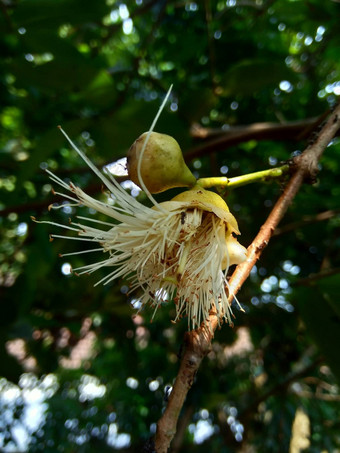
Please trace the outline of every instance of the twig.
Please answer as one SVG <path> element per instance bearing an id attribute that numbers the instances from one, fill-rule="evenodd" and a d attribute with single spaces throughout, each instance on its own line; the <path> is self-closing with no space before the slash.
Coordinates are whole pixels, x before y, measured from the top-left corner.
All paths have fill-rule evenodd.
<path id="1" fill-rule="evenodd" d="M 289 121 L 283 123 L 267 122 L 260 122 L 247 125 L 241 125 L 229 126 L 227 130 L 219 128 L 214 128 L 204 127 L 197 123 L 193 124 L 190 131 L 192 137 L 197 139 L 208 140 L 223 136 L 226 140 L 233 137 L 244 136 L 248 139 L 254 139 L 260 137 L 265 137 L 272 136 L 276 139 L 280 137 L 280 139 L 303 139 L 309 136 L 309 134 L 317 125 L 319 121 L 319 117 L 311 117 L 303 120 Z M 310 132 L 305 136 L 305 131 Z"/>
<path id="2" fill-rule="evenodd" d="M 255 399 L 252 396 L 250 404 L 239 411 L 238 419 L 245 427 L 248 423 L 248 420 L 257 412 L 260 404 L 272 396 L 278 394 L 282 394 L 288 390 L 291 384 L 298 381 L 311 373 L 316 367 L 322 363 L 323 359 L 322 357 L 318 357 L 318 358 L 299 371 L 291 374 L 285 379 L 281 381 L 265 392 L 260 395 Z M 226 416 L 223 410 L 220 410 L 218 414 L 219 424 L 221 428 L 221 432 L 224 438 L 225 443 L 229 442 L 227 446 L 231 447 L 235 441 L 234 437 L 227 423 Z M 242 439 L 246 442 L 246 438 Z M 250 398 L 244 398 L 247 400 Z"/>
<path id="3" fill-rule="evenodd" d="M 303 154 L 294 159 L 295 172 L 258 234 L 248 249 L 248 257 L 245 262 L 237 266 L 229 282 L 230 288 L 229 300 L 231 304 L 234 297 L 248 277 L 253 266 L 260 257 L 263 250 L 267 245 L 276 227 L 284 216 L 289 206 L 305 180 L 309 181 L 314 179 L 318 170 L 318 162 L 323 152 L 340 127 L 340 106 L 338 105 L 321 130 L 314 142 L 307 147 Z M 166 453 L 175 434 L 178 417 L 192 383 L 204 356 L 210 351 L 212 338 L 219 323 L 216 315 L 211 313 L 209 326 L 203 325 L 197 330 L 186 333 L 185 340 L 186 346 L 172 392 L 169 398 L 168 405 L 157 425 L 157 430 L 155 438 L 156 453 Z"/>
<path id="4" fill-rule="evenodd" d="M 201 178 L 197 180 L 197 184 L 201 185 L 203 188 L 207 189 L 213 187 L 235 188 L 252 183 L 257 182 L 261 182 L 268 181 L 272 179 L 280 178 L 289 171 L 289 165 L 282 165 L 284 166 L 269 169 L 261 171 L 251 173 L 232 178 L 222 177 L 213 177 Z"/>
<path id="5" fill-rule="evenodd" d="M 313 284 L 317 281 L 334 275 L 340 274 L 340 268 L 332 268 L 334 269 L 330 269 L 315 274 L 311 274 L 311 275 L 305 278 L 298 280 L 295 282 L 293 282 L 292 286 L 309 286 Z"/>
<path id="6" fill-rule="evenodd" d="M 246 424 L 246 420 L 249 416 L 249 414 L 254 412 L 258 407 L 261 402 L 266 401 L 269 397 L 278 393 L 281 393 L 289 387 L 293 383 L 306 376 L 318 366 L 323 361 L 323 357 L 318 357 L 316 360 L 301 370 L 290 375 L 283 381 L 278 383 L 266 392 L 261 395 L 242 411 L 239 413 L 239 418 L 242 424 Z"/>
<path id="7" fill-rule="evenodd" d="M 216 186 L 222 187 L 235 188 L 251 183 L 270 180 L 273 179 L 280 178 L 289 171 L 289 165 L 286 165 L 279 167 L 252 173 L 232 178 L 221 177 L 201 178 L 196 182 L 206 189 Z M 50 200 L 43 200 L 19 205 L 9 206 L 0 211 L 0 217 L 8 214 L 14 212 L 18 214 L 21 214 L 27 211 L 34 212 L 38 212 L 46 208 L 51 204 Z M 100 191 L 102 185 L 93 185 L 86 188 L 86 192 L 90 194 L 95 193 Z M 126 176 L 119 177 L 115 177 L 118 182 L 121 182 L 129 178 Z M 62 197 L 56 197 L 52 202 L 58 202 L 62 200 Z"/>
<path id="8" fill-rule="evenodd" d="M 196 182 L 206 189 L 216 186 L 231 188 L 236 188 L 246 184 L 280 178 L 289 171 L 289 165 L 286 165 L 279 167 L 252 173 L 232 178 L 221 177 L 201 178 Z M 48 207 L 51 202 L 50 200 L 43 200 L 19 205 L 9 206 L 0 211 L 0 217 L 8 214 L 14 212 L 18 214 L 21 214 L 27 211 L 34 212 L 38 212 Z M 100 191 L 102 186 L 98 184 L 86 187 L 86 192 L 90 194 L 95 193 Z M 116 181 L 121 182 L 129 178 L 125 176 L 120 177 L 116 176 Z M 62 197 L 56 197 L 52 202 L 58 202 L 62 200 Z"/>
<path id="9" fill-rule="evenodd" d="M 63 202 L 65 199 L 63 196 L 55 195 L 53 199 L 49 198 L 37 201 L 29 202 L 25 204 L 9 206 L 0 211 L 0 217 L 3 217 L 11 213 L 24 214 L 22 213 L 28 212 L 34 214 L 38 213 L 48 208 L 51 204 Z M 95 183 L 86 187 L 86 193 L 90 195 L 95 194 L 101 191 L 103 187 L 102 184 Z M 126 177 L 115 176 L 115 178 L 119 183 L 127 179 Z"/>
<path id="10" fill-rule="evenodd" d="M 300 140 L 305 138 L 304 131 L 308 130 L 315 125 L 319 124 L 319 118 L 310 118 L 302 121 L 290 122 L 285 124 L 267 123 L 256 123 L 246 126 L 239 126 L 231 127 L 229 131 L 225 132 L 220 129 L 216 130 L 194 127 L 196 132 L 192 132 L 193 136 L 205 138 L 218 135 L 218 139 L 210 141 L 189 150 L 184 154 L 186 161 L 192 160 L 196 157 L 212 153 L 219 150 L 225 149 L 230 146 L 253 139 L 262 140 Z M 13 212 L 20 214 L 28 211 L 32 212 L 35 209 L 42 210 L 49 205 L 50 201 L 42 201 L 6 207 L 0 211 L 0 217 Z M 65 175 L 79 173 L 88 173 L 90 169 L 86 166 L 84 167 L 57 170 L 59 175 Z M 106 112 L 109 115 L 116 111 L 124 98 L 120 98 L 115 105 L 113 110 Z M 112 159 L 101 165 L 104 166 L 112 163 Z M 121 156 L 116 156 L 116 158 L 123 157 L 123 153 Z"/>
<path id="11" fill-rule="evenodd" d="M 274 237 L 300 228 L 308 225 L 322 221 L 328 220 L 340 214 L 340 208 L 338 209 L 328 210 L 315 215 L 316 216 L 305 216 L 299 221 L 290 223 L 279 228 L 275 229 Z"/>
<path id="12" fill-rule="evenodd" d="M 319 118 L 310 118 L 302 121 L 294 121 L 283 124 L 271 123 L 254 123 L 250 125 L 238 126 L 234 126 L 226 131 L 213 131 L 202 128 L 195 127 L 192 131 L 192 135 L 201 138 L 206 138 L 214 136 L 214 138 L 185 152 L 184 156 L 187 161 L 215 152 L 222 151 L 229 147 L 251 140 L 294 141 L 299 141 L 306 138 L 306 132 L 319 126 Z"/>
<path id="13" fill-rule="evenodd" d="M 332 394 L 321 393 L 317 393 L 306 391 L 294 391 L 294 394 L 300 398 L 307 398 L 320 400 L 325 401 L 331 401 L 340 402 L 340 395 Z"/>

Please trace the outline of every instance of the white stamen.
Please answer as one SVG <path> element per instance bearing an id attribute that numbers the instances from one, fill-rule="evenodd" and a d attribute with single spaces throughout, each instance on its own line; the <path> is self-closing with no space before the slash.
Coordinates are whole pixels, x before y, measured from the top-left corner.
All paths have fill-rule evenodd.
<path id="1" fill-rule="evenodd" d="M 92 222 L 98 223 L 104 225 L 110 226 L 112 227 L 116 225 L 116 224 L 109 222 L 99 221 L 99 220 L 86 217 L 80 216 L 76 216 L 76 218 L 87 221 Z"/>
<path id="2" fill-rule="evenodd" d="M 92 249 L 80 251 L 67 253 L 60 254 L 60 257 L 64 257 L 69 256 L 82 254 L 94 252 L 103 252 L 103 248 L 99 248 L 95 249 Z"/>
<path id="3" fill-rule="evenodd" d="M 189 328 L 196 328 L 209 319 L 209 311 L 215 307 L 219 321 L 225 320 L 232 324 L 232 312 L 226 292 L 226 287 L 231 293 L 227 278 L 227 273 L 231 260 L 235 263 L 234 253 L 228 251 L 228 241 L 237 241 L 230 234 L 230 224 L 237 226 L 235 219 L 227 210 L 198 208 L 197 203 L 173 201 L 159 204 L 154 199 L 145 186 L 141 176 L 141 164 L 146 145 L 152 131 L 170 95 L 170 88 L 150 128 L 140 154 L 138 165 L 138 177 L 142 187 L 153 204 L 153 208 L 146 207 L 125 191 L 112 175 L 104 169 L 105 176 L 82 151 L 77 148 L 65 132 L 61 131 L 74 149 L 106 186 L 115 202 L 113 205 L 94 199 L 72 183 L 67 183 L 49 171 L 49 178 L 72 195 L 59 194 L 75 203 L 75 206 L 85 206 L 105 215 L 114 221 L 109 222 L 77 215 L 78 220 L 85 223 L 72 222 L 68 225 L 45 221 L 41 222 L 76 232 L 76 237 L 52 234 L 51 237 L 96 243 L 100 243 L 100 248 L 89 249 L 60 255 L 67 256 L 103 251 L 105 259 L 75 268 L 80 274 L 90 274 L 104 268 L 111 268 L 108 274 L 101 278 L 95 285 L 107 285 L 115 279 L 121 278 L 129 283 L 130 291 L 140 291 L 141 310 L 148 303 L 154 308 L 151 320 L 161 305 L 174 299 L 176 306 L 175 322 L 187 315 Z M 240 248 L 236 259 L 242 259 L 243 247 L 237 243 Z M 66 204 L 54 208 L 59 208 L 72 205 Z"/>

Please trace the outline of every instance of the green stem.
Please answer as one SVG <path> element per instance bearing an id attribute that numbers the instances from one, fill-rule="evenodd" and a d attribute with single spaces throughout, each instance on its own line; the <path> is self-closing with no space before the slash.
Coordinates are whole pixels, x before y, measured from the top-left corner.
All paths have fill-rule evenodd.
<path id="1" fill-rule="evenodd" d="M 283 165 L 283 166 L 261 171 L 256 172 L 232 178 L 223 177 L 219 177 L 201 178 L 197 180 L 197 184 L 206 189 L 208 189 L 214 186 L 233 188 L 239 187 L 250 183 L 267 181 L 273 179 L 279 178 L 285 174 L 289 171 L 289 165 Z"/>

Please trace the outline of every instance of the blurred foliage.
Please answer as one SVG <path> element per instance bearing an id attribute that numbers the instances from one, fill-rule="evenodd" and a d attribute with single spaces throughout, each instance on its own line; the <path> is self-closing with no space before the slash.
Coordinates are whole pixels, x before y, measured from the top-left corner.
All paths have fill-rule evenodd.
<path id="1" fill-rule="evenodd" d="M 32 224 L 30 215 L 63 223 L 74 213 L 68 207 L 49 214 L 46 207 L 54 201 L 45 168 L 50 168 L 61 177 L 72 180 L 102 198 L 101 187 L 65 141 L 56 126 L 61 124 L 98 166 L 120 159 L 137 136 L 148 129 L 167 88 L 174 83 L 171 101 L 159 120 L 157 130 L 174 136 L 185 151 L 205 143 L 189 134 L 193 124 L 226 133 L 233 126 L 258 122 L 284 122 L 320 116 L 334 105 L 340 92 L 339 27 L 340 4 L 334 0 L 207 0 L 203 2 L 153 0 L 84 2 L 80 0 L 1 0 L 0 27 L 0 210 L 0 324 L 0 448 L 47 452 L 140 451 L 153 433 L 177 370 L 185 324 L 171 325 L 172 307 L 163 307 L 151 325 L 152 310 L 146 310 L 136 318 L 123 282 L 115 282 L 109 287 L 92 287 L 100 276 L 79 277 L 66 275 L 65 259 L 58 258 L 58 253 L 75 250 L 65 239 L 49 243 L 49 226 Z M 326 221 L 304 222 L 305 216 L 317 220 L 318 213 L 339 208 L 339 141 L 335 139 L 323 155 L 318 183 L 302 187 L 283 223 L 297 223 L 293 229 L 274 237 L 238 297 L 247 313 L 236 312 L 235 329 L 225 326 L 216 333 L 211 354 L 205 359 L 183 409 L 173 451 L 223 452 L 245 451 L 288 452 L 295 412 L 301 407 L 310 420 L 310 445 L 304 452 L 340 451 L 339 410 L 340 279 L 334 270 L 340 267 L 340 219 L 336 212 Z M 306 141 L 250 141 L 187 162 L 200 177 L 225 174 L 232 176 L 260 170 L 285 160 L 306 147 Z M 237 216 L 244 246 L 250 244 L 281 191 L 280 183 L 246 186 L 225 195 L 232 212 Z M 87 261 L 80 255 L 69 261 L 75 267 Z"/>

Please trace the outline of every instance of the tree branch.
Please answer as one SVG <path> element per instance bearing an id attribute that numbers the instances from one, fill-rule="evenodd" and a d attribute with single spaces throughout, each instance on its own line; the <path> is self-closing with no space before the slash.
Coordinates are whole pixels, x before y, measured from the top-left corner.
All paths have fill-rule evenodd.
<path id="1" fill-rule="evenodd" d="M 167 407 L 163 415 L 157 425 L 157 431 L 155 439 L 155 448 L 157 453 L 167 453 L 171 441 L 176 433 L 177 421 L 179 416 L 187 394 L 193 383 L 197 371 L 203 359 L 211 349 L 211 341 L 213 337 L 213 330 L 204 324 L 201 328 L 190 332 L 186 332 L 184 340 L 185 344 L 185 351 L 181 361 L 180 368 L 172 390 L 169 399 Z"/>
<path id="2" fill-rule="evenodd" d="M 312 285 L 319 280 L 321 280 L 325 278 L 340 274 L 340 268 L 333 268 L 314 274 L 312 274 L 305 278 L 298 280 L 292 284 L 294 285 L 292 286 L 308 286 Z"/>
<path id="3" fill-rule="evenodd" d="M 278 141 L 282 140 L 287 141 L 289 140 L 294 141 L 304 140 L 311 135 L 310 140 L 318 132 L 312 132 L 319 127 L 325 117 L 325 113 L 318 118 L 308 118 L 304 120 L 293 121 L 281 124 L 266 122 L 258 123 L 254 123 L 250 125 L 232 126 L 226 131 L 219 129 L 210 129 L 204 128 L 196 124 L 191 128 L 191 134 L 194 138 L 198 138 L 207 140 L 202 144 L 193 148 L 188 150 L 184 155 L 186 160 L 190 160 L 215 152 L 224 150 L 229 147 L 251 140 L 269 140 Z"/>
<path id="4" fill-rule="evenodd" d="M 303 216 L 301 220 L 287 224 L 275 230 L 274 237 L 306 226 L 312 224 L 322 221 L 328 220 L 340 214 L 340 208 L 337 209 L 329 210 L 317 214 L 313 216 Z"/>
<path id="5" fill-rule="evenodd" d="M 243 126 L 236 126 L 232 127 L 226 132 L 220 129 L 208 129 L 195 125 L 190 133 L 195 137 L 202 138 L 216 137 L 214 139 L 191 149 L 184 153 L 185 159 L 187 162 L 201 156 L 221 150 L 239 143 L 248 141 L 252 139 L 261 140 L 302 140 L 321 123 L 319 122 L 324 119 L 324 114 L 319 118 L 309 118 L 305 120 L 299 121 L 288 122 L 284 124 L 268 123 L 255 123 L 251 125 Z M 39 211 L 47 207 L 51 203 L 48 201 L 43 201 L 11 206 L 9 206 L 0 211 L 0 216 L 4 216 L 12 212 L 20 214 L 28 211 L 33 214 L 35 209 Z M 76 173 L 86 173 L 90 171 L 88 166 L 69 169 L 58 169 L 58 175 L 73 175 Z M 114 109 L 115 111 L 123 100 L 121 97 L 115 105 Z M 111 160 L 102 164 L 103 167 L 113 162 Z M 116 156 L 116 160 L 125 156 Z M 113 112 L 107 112 L 108 115 Z"/>
<path id="6" fill-rule="evenodd" d="M 3 217 L 11 213 L 24 214 L 22 213 L 28 212 L 31 214 L 35 214 L 40 212 L 48 208 L 51 204 L 64 202 L 66 197 L 55 195 L 52 200 L 51 197 L 42 200 L 29 202 L 24 204 L 17 205 L 13 205 L 0 210 L 0 217 Z M 94 183 L 86 187 L 86 193 L 89 195 L 95 194 L 101 191 L 103 187 L 102 184 Z M 119 183 L 127 179 L 126 177 L 115 176 L 115 178 Z"/>
<path id="7" fill-rule="evenodd" d="M 315 178 L 318 168 L 318 162 L 323 152 L 340 127 L 340 106 L 338 105 L 313 141 L 301 155 L 294 159 L 293 164 L 294 173 L 264 224 L 248 249 L 248 257 L 245 262 L 237 266 L 230 280 L 229 302 L 231 303 L 234 297 L 248 277 L 252 268 L 260 257 L 263 250 L 267 245 L 275 229 L 284 216 L 291 203 L 304 181 L 311 181 Z M 177 420 L 188 392 L 193 382 L 199 367 L 203 359 L 211 349 L 211 343 L 215 330 L 220 325 L 216 314 L 211 313 L 209 326 L 203 325 L 198 329 L 185 334 L 185 349 L 173 389 L 170 395 L 167 407 L 157 425 L 157 430 L 155 438 L 155 448 L 157 453 L 166 453 L 176 430 Z"/>
<path id="8" fill-rule="evenodd" d="M 300 390 L 302 391 L 294 391 L 294 394 L 301 398 L 307 398 L 325 401 L 331 401 L 340 402 L 340 395 L 321 393 L 315 393 L 308 391 Z"/>
<path id="9" fill-rule="evenodd" d="M 195 139 L 208 140 L 219 138 L 223 138 L 227 140 L 232 137 L 245 136 L 254 139 L 259 137 L 257 136 L 269 138 L 268 136 L 277 138 L 278 136 L 283 138 L 288 137 L 291 139 L 296 139 L 300 136 L 304 139 L 304 131 L 314 127 L 318 121 L 318 117 L 312 117 L 301 120 L 293 121 L 288 121 L 283 123 L 269 122 L 260 122 L 247 125 L 241 125 L 229 126 L 226 130 L 221 128 L 214 128 L 204 127 L 197 123 L 193 124 L 190 131 L 191 136 Z"/>
<path id="10" fill-rule="evenodd" d="M 314 361 L 308 365 L 304 368 L 290 375 L 283 381 L 278 383 L 266 392 L 261 395 L 256 399 L 239 414 L 239 418 L 242 424 L 246 424 L 246 421 L 250 414 L 254 412 L 257 408 L 261 402 L 265 401 L 271 396 L 282 392 L 288 388 L 292 383 L 297 381 L 302 378 L 309 375 L 310 372 L 314 370 L 317 366 L 321 364 L 323 360 L 323 357 L 319 357 Z"/>

